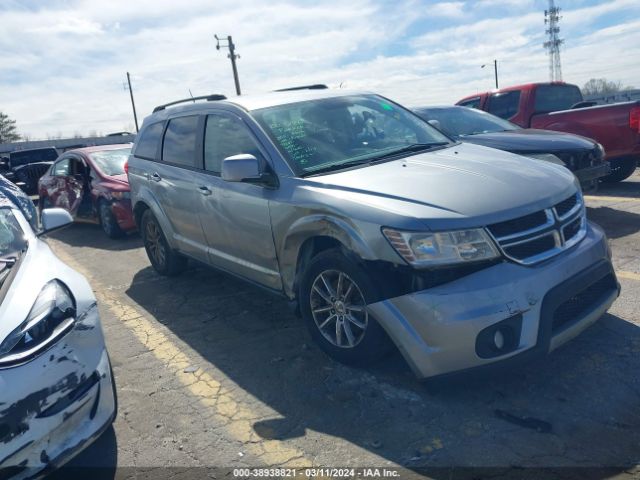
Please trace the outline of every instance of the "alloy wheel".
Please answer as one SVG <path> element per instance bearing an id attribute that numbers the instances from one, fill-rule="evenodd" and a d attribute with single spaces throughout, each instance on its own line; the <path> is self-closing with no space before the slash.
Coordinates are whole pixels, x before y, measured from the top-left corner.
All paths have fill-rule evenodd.
<path id="1" fill-rule="evenodd" d="M 332 345 L 342 348 L 352 348 L 359 344 L 365 335 L 369 319 L 365 299 L 358 285 L 345 273 L 337 270 L 325 270 L 318 275 L 313 282 L 310 294 L 310 303 L 313 319 L 319 331 Z"/>
<path id="2" fill-rule="evenodd" d="M 145 229 L 145 245 L 149 253 L 157 265 L 163 266 L 165 264 L 166 256 L 165 248 L 161 238 L 161 232 L 157 224 L 153 221 L 147 221 Z"/>

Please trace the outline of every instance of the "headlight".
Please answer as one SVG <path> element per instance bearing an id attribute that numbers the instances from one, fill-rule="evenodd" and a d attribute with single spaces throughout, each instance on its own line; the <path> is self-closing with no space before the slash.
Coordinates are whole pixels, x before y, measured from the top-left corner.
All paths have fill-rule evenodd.
<path id="1" fill-rule="evenodd" d="M 118 200 L 125 199 L 130 199 L 130 191 L 113 191 L 115 192 L 111 192 L 111 197 Z"/>
<path id="2" fill-rule="evenodd" d="M 482 229 L 475 229 L 428 233 L 418 232 L 407 232 L 399 231 L 388 228 L 383 228 L 383 233 L 394 249 L 410 264 L 417 267 L 424 267 L 474 262 L 493 259 L 499 257 L 500 253 L 486 232 Z"/>
<path id="3" fill-rule="evenodd" d="M 545 153 L 533 153 L 531 154 L 523 154 L 523 156 L 539 160 L 541 160 L 556 164 L 562 166 L 566 166 L 565 162 L 563 161 L 557 156 L 553 154 Z"/>
<path id="4" fill-rule="evenodd" d="M 6 339 L 0 344 L 0 365 L 16 363 L 23 361 L 45 349 L 68 331 L 75 321 L 76 310 L 74 301 L 66 286 L 57 280 L 53 280 L 46 284 L 39 294 L 26 319 L 20 326 L 10 333 Z"/>

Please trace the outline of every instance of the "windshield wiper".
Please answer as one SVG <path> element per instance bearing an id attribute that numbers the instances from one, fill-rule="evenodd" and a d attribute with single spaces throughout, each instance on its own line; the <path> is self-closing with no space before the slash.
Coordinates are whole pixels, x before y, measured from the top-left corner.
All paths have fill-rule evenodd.
<path id="1" fill-rule="evenodd" d="M 381 154 L 371 159 L 369 163 L 376 163 L 377 161 L 384 160 L 400 155 L 407 153 L 413 153 L 417 152 L 426 151 L 438 147 L 451 144 L 448 142 L 434 142 L 432 143 L 416 143 L 403 146 Z"/>
<path id="2" fill-rule="evenodd" d="M 350 167 L 372 163 L 370 159 L 361 159 L 359 160 L 354 160 L 346 162 L 333 164 L 320 168 L 310 171 L 306 172 L 303 176 L 312 176 L 316 174 L 324 173 L 332 171 L 345 169 Z"/>
<path id="3" fill-rule="evenodd" d="M 4 264 L 5 265 L 9 268 L 13 266 L 17 262 L 18 258 L 14 256 L 6 256 L 8 257 L 4 257 L 0 258 L 0 264 Z"/>
<path id="4" fill-rule="evenodd" d="M 433 148 L 450 144 L 450 142 L 434 142 L 432 143 L 419 143 L 411 144 L 396 148 L 389 151 L 384 151 L 379 155 L 367 155 L 367 159 L 361 159 L 340 163 L 332 164 L 322 168 L 306 172 L 303 176 L 311 176 L 332 171 L 345 169 L 351 167 L 361 165 L 372 165 L 385 160 L 391 159 L 396 156 L 402 154 L 429 150 Z"/>

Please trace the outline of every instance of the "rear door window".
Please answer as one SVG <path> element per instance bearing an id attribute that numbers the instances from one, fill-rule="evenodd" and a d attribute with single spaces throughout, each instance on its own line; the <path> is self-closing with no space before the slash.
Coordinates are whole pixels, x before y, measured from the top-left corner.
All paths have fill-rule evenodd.
<path id="1" fill-rule="evenodd" d="M 198 121 L 199 117 L 195 115 L 175 118 L 170 120 L 165 133 L 162 152 L 162 161 L 167 163 L 184 166 L 195 167 L 195 159 L 197 135 Z"/>
<path id="2" fill-rule="evenodd" d="M 158 122 L 147 127 L 140 135 L 136 142 L 135 153 L 136 156 L 148 159 L 155 160 L 157 150 L 164 126 L 163 122 Z"/>
<path id="3" fill-rule="evenodd" d="M 570 109 L 575 104 L 583 100 L 581 92 L 577 86 L 569 85 L 540 85 L 536 88 L 534 109 L 536 113 L 545 113 Z"/>
<path id="4" fill-rule="evenodd" d="M 514 116 L 518 111 L 519 102 L 520 102 L 521 91 L 517 90 L 513 91 L 491 94 L 489 101 L 488 111 L 493 114 L 504 119 L 508 119 Z"/>

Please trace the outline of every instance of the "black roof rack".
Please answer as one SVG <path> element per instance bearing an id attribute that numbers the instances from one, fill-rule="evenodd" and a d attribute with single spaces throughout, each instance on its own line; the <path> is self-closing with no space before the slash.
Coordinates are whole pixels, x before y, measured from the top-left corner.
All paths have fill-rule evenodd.
<path id="1" fill-rule="evenodd" d="M 300 86 L 285 88 L 274 90 L 276 92 L 294 91 L 301 90 L 317 90 L 328 89 L 328 86 L 324 84 L 315 84 L 311 85 Z"/>
<path id="2" fill-rule="evenodd" d="M 192 97 L 180 100 L 175 101 L 155 107 L 153 110 L 153 113 L 163 110 L 167 107 L 175 105 L 182 103 L 190 102 L 194 102 L 197 100 L 215 101 L 224 100 L 227 98 L 225 95 L 217 94 L 211 94 L 211 95 Z"/>

